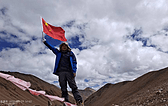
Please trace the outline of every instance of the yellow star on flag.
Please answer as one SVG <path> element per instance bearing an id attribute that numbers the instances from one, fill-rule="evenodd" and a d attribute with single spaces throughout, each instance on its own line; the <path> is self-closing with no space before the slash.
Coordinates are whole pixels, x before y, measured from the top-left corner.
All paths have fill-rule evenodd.
<path id="1" fill-rule="evenodd" d="M 48 25 L 45 21 L 45 25 L 48 26 Z"/>
<path id="2" fill-rule="evenodd" d="M 48 27 L 47 21 L 46 23 L 45 21 L 45 25 Z M 51 31 L 50 28 L 49 31 Z"/>

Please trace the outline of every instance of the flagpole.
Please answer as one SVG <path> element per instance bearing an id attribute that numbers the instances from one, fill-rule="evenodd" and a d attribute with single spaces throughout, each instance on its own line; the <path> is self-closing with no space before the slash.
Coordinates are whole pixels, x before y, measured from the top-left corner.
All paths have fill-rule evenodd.
<path id="1" fill-rule="evenodd" d="M 44 41 L 44 35 L 42 30 L 42 38 Z"/>
<path id="2" fill-rule="evenodd" d="M 42 39 L 44 40 L 43 28 L 42 19 L 41 15 L 40 17 L 41 22 L 42 34 Z"/>

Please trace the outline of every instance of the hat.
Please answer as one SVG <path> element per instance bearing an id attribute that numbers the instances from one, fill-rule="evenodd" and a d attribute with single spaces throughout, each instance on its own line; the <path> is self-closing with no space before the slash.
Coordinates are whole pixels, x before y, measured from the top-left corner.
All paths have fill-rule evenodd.
<path id="1" fill-rule="evenodd" d="M 68 48 L 69 51 L 71 51 L 71 48 L 69 46 L 67 42 L 64 42 L 60 44 L 59 47 L 61 51 L 61 47 L 65 44 Z"/>

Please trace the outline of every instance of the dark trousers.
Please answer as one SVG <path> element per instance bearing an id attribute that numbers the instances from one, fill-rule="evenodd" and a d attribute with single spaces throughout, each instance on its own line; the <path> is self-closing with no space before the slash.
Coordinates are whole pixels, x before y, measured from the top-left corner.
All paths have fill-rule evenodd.
<path id="1" fill-rule="evenodd" d="M 73 77 L 72 73 L 68 72 L 59 72 L 58 76 L 59 74 L 59 83 L 61 87 L 62 95 L 63 98 L 65 98 L 65 101 L 69 101 L 68 98 L 67 83 L 68 81 L 69 86 L 72 90 L 73 95 L 76 101 L 80 101 L 78 100 L 82 101 L 82 97 L 80 95 L 78 91 L 78 89 L 76 85 L 75 79 Z"/>

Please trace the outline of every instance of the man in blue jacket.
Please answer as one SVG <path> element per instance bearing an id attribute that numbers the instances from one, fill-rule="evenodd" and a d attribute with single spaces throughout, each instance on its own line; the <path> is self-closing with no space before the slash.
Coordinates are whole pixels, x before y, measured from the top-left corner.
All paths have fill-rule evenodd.
<path id="1" fill-rule="evenodd" d="M 63 96 L 67 102 L 69 101 L 68 98 L 67 83 L 67 81 L 69 85 L 72 90 L 73 95 L 77 103 L 77 105 L 83 104 L 82 103 L 82 98 L 79 93 L 78 90 L 75 80 L 77 65 L 76 67 L 77 63 L 76 58 L 74 54 L 71 50 L 70 47 L 69 47 L 67 42 L 63 42 L 59 47 L 60 48 L 59 50 L 53 46 L 48 42 L 44 39 L 43 42 L 56 56 L 54 72 L 52 73 L 59 76 L 59 83 L 61 87 L 62 94 L 62 98 Z"/>

